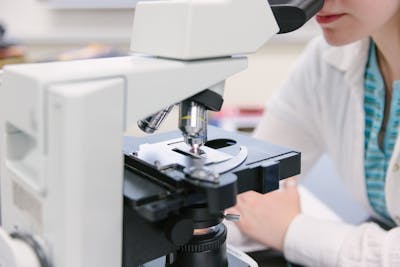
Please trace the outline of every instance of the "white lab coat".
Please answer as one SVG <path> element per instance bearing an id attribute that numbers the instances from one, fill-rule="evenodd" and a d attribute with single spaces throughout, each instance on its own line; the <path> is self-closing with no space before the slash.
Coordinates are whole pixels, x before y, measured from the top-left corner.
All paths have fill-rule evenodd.
<path id="1" fill-rule="evenodd" d="M 305 175 L 323 152 L 328 154 L 334 162 L 341 177 L 354 196 L 369 209 L 373 216 L 378 217 L 372 210 L 368 203 L 364 173 L 364 118 L 363 95 L 364 74 L 369 44 L 368 39 L 340 47 L 329 46 L 321 36 L 311 42 L 278 93 L 266 106 L 266 113 L 255 132 L 256 137 L 297 149 L 302 153 L 302 171 Z M 400 226 L 387 232 L 371 222 L 356 226 L 319 220 L 302 214 L 297 216 L 290 225 L 285 238 L 284 253 L 289 260 L 308 266 L 400 266 Z M 388 211 L 395 222 L 400 225 L 400 136 L 399 134 L 388 169 L 385 192 L 387 200 Z"/>

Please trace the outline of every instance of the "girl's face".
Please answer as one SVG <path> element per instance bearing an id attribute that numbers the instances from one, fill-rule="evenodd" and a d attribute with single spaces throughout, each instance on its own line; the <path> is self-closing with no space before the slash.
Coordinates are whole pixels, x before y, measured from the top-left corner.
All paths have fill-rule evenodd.
<path id="1" fill-rule="evenodd" d="M 329 44 L 338 46 L 347 44 L 369 36 L 378 34 L 389 27 L 397 27 L 396 33 L 400 34 L 400 0 L 326 0 L 322 9 L 317 15 L 316 19 L 323 31 L 325 38 Z"/>

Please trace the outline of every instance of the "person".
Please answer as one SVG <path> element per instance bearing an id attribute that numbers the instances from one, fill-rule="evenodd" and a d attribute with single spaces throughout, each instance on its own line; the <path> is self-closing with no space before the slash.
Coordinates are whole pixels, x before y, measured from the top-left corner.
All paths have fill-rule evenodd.
<path id="1" fill-rule="evenodd" d="M 322 154 L 327 154 L 333 161 L 341 177 L 357 199 L 367 207 L 373 217 L 388 227 L 384 229 L 376 223 L 368 222 L 358 225 L 326 221 L 314 218 L 301 213 L 297 188 L 288 184 L 282 189 L 265 195 L 249 192 L 239 195 L 237 205 L 229 212 L 240 214 L 241 218 L 237 225 L 245 235 L 272 248 L 282 251 L 285 257 L 292 262 L 307 266 L 400 266 L 400 139 L 399 135 L 400 109 L 400 0 L 326 0 L 316 19 L 324 34 L 310 43 L 276 96 L 267 104 L 265 113 L 254 133 L 255 137 L 296 149 L 302 153 L 302 173 L 306 174 Z"/>

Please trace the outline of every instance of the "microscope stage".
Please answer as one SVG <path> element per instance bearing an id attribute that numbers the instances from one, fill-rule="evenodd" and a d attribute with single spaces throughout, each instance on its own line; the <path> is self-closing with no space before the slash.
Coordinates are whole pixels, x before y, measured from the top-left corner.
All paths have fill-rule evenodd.
<path id="1" fill-rule="evenodd" d="M 201 164 L 207 167 L 215 173 L 220 174 L 226 173 L 229 171 L 236 172 L 262 165 L 268 165 L 279 164 L 279 170 L 278 179 L 283 179 L 300 173 L 300 153 L 250 137 L 246 135 L 233 132 L 229 132 L 215 127 L 209 126 L 208 133 L 208 141 L 202 146 L 200 155 L 195 154 L 190 151 L 190 147 L 185 144 L 179 131 L 152 135 L 144 137 L 125 137 L 124 142 L 124 154 L 129 157 L 133 157 L 137 159 L 145 162 L 162 172 L 173 166 L 182 169 L 189 168 L 195 164 Z"/>
<path id="2" fill-rule="evenodd" d="M 126 199 L 134 207 L 139 207 L 156 200 L 171 199 L 172 195 L 182 197 L 184 190 L 189 195 L 203 194 L 204 198 L 211 199 L 210 208 L 214 212 L 228 208 L 236 203 L 236 194 L 251 190 L 266 193 L 279 188 L 279 180 L 300 174 L 300 153 L 237 133 L 223 130 L 219 128 L 209 126 L 208 133 L 208 141 L 202 146 L 200 155 L 193 154 L 188 146 L 183 143 L 180 131 L 151 135 L 144 137 L 124 137 L 125 169 L 124 194 Z M 144 217 L 156 221 L 161 220 L 160 214 L 165 214 L 159 210 L 152 210 L 148 209 Z M 182 201 L 187 205 L 188 201 Z"/>

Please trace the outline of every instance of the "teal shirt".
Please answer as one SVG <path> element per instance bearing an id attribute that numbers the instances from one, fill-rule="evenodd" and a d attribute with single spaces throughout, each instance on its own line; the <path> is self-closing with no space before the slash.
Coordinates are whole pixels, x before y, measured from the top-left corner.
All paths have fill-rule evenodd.
<path id="1" fill-rule="evenodd" d="M 388 224 L 395 225 L 390 218 L 387 210 L 385 196 L 385 183 L 386 173 L 399 130 L 400 114 L 400 80 L 395 81 L 393 85 L 393 91 L 390 106 L 390 110 L 385 132 L 383 136 L 383 142 L 379 143 L 379 133 L 383 125 L 385 102 L 385 84 L 379 69 L 376 53 L 376 49 L 375 44 L 371 41 L 369 56 L 366 67 L 364 85 L 365 90 L 364 95 L 365 125 L 365 168 L 366 184 L 368 199 L 373 209 L 380 215 L 387 220 Z"/>

